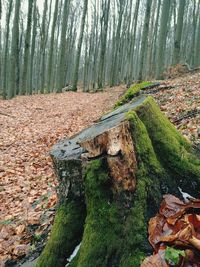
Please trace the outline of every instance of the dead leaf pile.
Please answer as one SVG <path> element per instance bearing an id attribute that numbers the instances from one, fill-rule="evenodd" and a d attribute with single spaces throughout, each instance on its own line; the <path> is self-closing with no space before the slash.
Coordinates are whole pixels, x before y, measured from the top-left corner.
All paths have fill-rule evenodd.
<path id="1" fill-rule="evenodd" d="M 52 163 L 49 154 L 51 147 L 59 140 L 72 135 L 90 125 L 99 118 L 101 114 L 111 108 L 118 98 L 120 94 L 124 91 L 124 87 L 117 87 L 102 93 L 91 94 L 87 93 L 74 93 L 70 92 L 59 94 L 24 96 L 17 97 L 11 100 L 6 101 L 0 100 L 0 204 L 0 262 L 10 259 L 14 259 L 22 256 L 26 254 L 28 250 L 34 249 L 33 241 L 41 238 L 44 232 L 48 230 L 54 216 L 54 207 L 57 201 L 55 190 L 57 183 L 52 167 Z"/>
<path id="2" fill-rule="evenodd" d="M 161 267 L 169 266 L 173 265 L 173 257 L 171 260 L 172 262 L 167 261 L 166 256 L 166 251 L 168 246 L 179 249 L 183 250 L 184 257 L 180 255 L 179 264 L 175 266 L 188 267 L 186 266 L 195 267 L 200 266 L 200 216 L 194 211 L 200 208 L 200 199 L 194 199 L 189 202 L 185 203 L 176 197 L 172 195 L 165 195 L 160 207 L 159 213 L 153 218 L 149 222 L 149 241 L 154 250 L 154 255 L 149 257 L 145 259 L 141 266 L 142 267 L 158 266 Z"/>

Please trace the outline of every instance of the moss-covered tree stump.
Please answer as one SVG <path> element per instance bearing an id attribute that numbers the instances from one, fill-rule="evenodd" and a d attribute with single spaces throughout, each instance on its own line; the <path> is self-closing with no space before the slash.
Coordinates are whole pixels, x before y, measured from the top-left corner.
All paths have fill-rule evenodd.
<path id="1" fill-rule="evenodd" d="M 48 267 L 62 266 L 77 244 L 81 241 L 80 249 L 76 257 L 68 266 L 72 267 L 137 267 L 148 253 L 151 253 L 151 248 L 148 242 L 147 229 L 147 223 L 150 217 L 154 216 L 158 209 L 163 194 L 171 193 L 181 197 L 179 188 L 195 197 L 200 194 L 200 162 L 193 154 L 191 146 L 181 135 L 162 113 L 152 98 L 143 95 L 136 98 L 130 103 L 122 106 L 105 116 L 96 124 L 70 139 L 62 142 L 55 146 L 52 152 L 52 156 L 59 181 L 59 194 L 61 206 L 66 206 L 59 221 L 60 209 L 56 218 L 51 237 L 39 260 L 37 266 Z M 57 260 L 50 262 L 49 258 Z M 73 203 L 75 208 L 71 208 Z"/>

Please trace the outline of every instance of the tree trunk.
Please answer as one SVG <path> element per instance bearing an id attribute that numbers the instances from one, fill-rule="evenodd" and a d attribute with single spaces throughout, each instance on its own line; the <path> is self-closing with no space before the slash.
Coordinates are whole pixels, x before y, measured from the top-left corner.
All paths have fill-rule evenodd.
<path id="1" fill-rule="evenodd" d="M 58 13 L 58 0 L 56 0 L 55 4 L 55 8 L 54 11 L 52 27 L 51 32 L 50 46 L 49 53 L 48 63 L 47 80 L 47 92 L 50 93 L 53 87 L 52 80 L 53 82 L 52 76 L 53 66 L 52 62 L 53 63 L 54 44 L 55 40 L 54 41 L 55 34 L 56 24 Z"/>
<path id="2" fill-rule="evenodd" d="M 156 78 L 158 79 L 162 79 L 163 77 L 163 73 L 164 69 L 166 45 L 167 35 L 167 27 L 169 19 L 170 9 L 171 0 L 165 0 L 164 2 L 163 0 L 162 11 L 162 12 L 160 24 L 159 37 L 158 46 L 157 57 L 156 74 Z"/>
<path id="3" fill-rule="evenodd" d="M 9 80 L 8 95 L 8 99 L 10 99 L 15 96 L 18 82 L 17 68 L 18 70 L 19 66 L 17 66 L 17 63 L 19 63 L 19 22 L 20 4 L 20 0 L 16 0 L 15 3 L 15 8 L 14 21 L 12 31 L 12 35 L 11 52 L 10 63 L 11 61 L 10 67 Z"/>
<path id="4" fill-rule="evenodd" d="M 46 68 L 45 63 L 46 45 L 46 38 L 47 34 L 46 23 L 47 17 L 48 5 L 48 1 L 46 0 L 44 2 L 43 14 L 42 17 L 41 34 L 41 39 L 40 56 L 40 81 L 41 83 L 40 88 L 40 92 L 43 94 L 45 91 L 45 70 Z"/>
<path id="5" fill-rule="evenodd" d="M 31 49 L 30 60 L 30 69 L 29 86 L 29 93 L 31 96 L 34 88 L 33 78 L 34 76 L 34 56 L 36 51 L 35 50 L 36 43 L 37 29 L 38 18 L 37 17 L 37 9 L 36 2 L 34 2 L 33 20 L 32 33 Z"/>
<path id="6" fill-rule="evenodd" d="M 183 21 L 185 8 L 186 0 L 179 0 L 179 7 L 178 16 L 178 20 L 175 33 L 175 39 L 173 55 L 173 64 L 175 65 L 179 63 L 180 61 L 180 55 L 181 43 L 183 27 Z"/>
<path id="7" fill-rule="evenodd" d="M 20 94 L 23 95 L 27 94 L 29 92 L 28 83 L 28 73 L 29 57 L 30 49 L 31 33 L 32 15 L 33 6 L 34 2 L 34 0 L 29 0 L 28 3 L 28 12 L 27 23 L 25 41 L 24 55 L 23 62 L 23 68 L 22 79 L 21 90 Z"/>
<path id="8" fill-rule="evenodd" d="M 102 89 L 104 87 L 105 83 L 105 59 L 107 42 L 108 24 L 109 20 L 110 2 L 110 0 L 106 1 L 102 4 L 102 8 L 101 27 L 101 44 L 100 59 L 99 63 L 98 80 L 98 89 Z"/>
<path id="9" fill-rule="evenodd" d="M 3 65 L 4 63 L 2 78 L 3 76 L 3 98 L 5 99 L 7 95 L 7 87 L 8 83 L 7 79 L 8 77 L 7 72 L 8 74 L 8 64 L 9 46 L 9 39 L 10 25 L 10 21 L 12 10 L 13 4 L 13 0 L 10 0 L 8 4 L 8 10 L 6 16 L 6 28 L 5 41 L 4 54 Z"/>
<path id="10" fill-rule="evenodd" d="M 84 0 L 84 5 L 82 18 L 81 25 L 79 40 L 78 39 L 77 53 L 75 61 L 75 64 L 73 76 L 72 89 L 73 91 L 77 91 L 78 77 L 79 66 L 81 53 L 82 44 L 84 32 L 85 25 L 85 21 L 87 13 L 88 4 L 88 0 Z"/>
<path id="11" fill-rule="evenodd" d="M 61 93 L 62 91 L 62 89 L 65 85 L 65 74 L 66 76 L 64 69 L 65 71 L 65 61 L 66 43 L 66 35 L 68 19 L 69 11 L 70 0 L 64 0 L 64 4 L 62 16 L 62 25 L 61 29 L 60 46 L 60 50 L 58 66 L 57 78 L 58 83 L 57 84 L 57 93 Z"/>
<path id="12" fill-rule="evenodd" d="M 144 23 L 142 37 L 141 48 L 140 55 L 139 72 L 138 80 L 140 80 L 140 82 L 143 78 L 144 69 L 145 61 L 145 56 L 147 48 L 148 41 L 149 29 L 150 20 L 151 10 L 152 0 L 147 0 L 146 5 L 145 21 Z"/>
<path id="13" fill-rule="evenodd" d="M 194 196 L 200 194 L 200 161 L 192 153 L 191 146 L 181 135 L 162 113 L 152 98 L 142 95 L 132 102 L 120 107 L 102 118 L 99 122 L 69 140 L 65 140 L 56 145 L 51 152 L 56 172 L 60 182 L 58 193 L 61 203 L 66 203 L 67 207 L 64 211 L 61 205 L 57 213 L 51 237 L 39 260 L 37 267 L 64 266 L 64 262 L 82 238 L 80 249 L 77 255 L 69 266 L 84 267 L 138 267 L 146 255 L 152 251 L 147 239 L 147 223 L 150 217 L 154 216 L 157 211 L 163 194 L 170 193 L 181 196 L 178 187 Z M 82 204 L 69 209 L 75 203 L 84 203 L 85 200 L 86 206 Z M 59 261 L 51 263 L 49 259 L 55 257 Z M 61 211 L 63 216 L 59 221 Z"/>

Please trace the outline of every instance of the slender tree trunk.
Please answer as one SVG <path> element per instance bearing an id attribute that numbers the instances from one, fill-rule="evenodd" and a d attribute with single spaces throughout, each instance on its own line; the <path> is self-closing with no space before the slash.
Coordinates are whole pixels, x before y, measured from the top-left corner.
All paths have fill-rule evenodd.
<path id="1" fill-rule="evenodd" d="M 64 0 L 64 4 L 62 18 L 62 27 L 61 32 L 60 47 L 60 51 L 58 67 L 58 73 L 57 71 L 58 79 L 58 85 L 57 91 L 58 93 L 62 92 L 62 89 L 65 85 L 65 60 L 66 42 L 66 38 L 67 24 L 68 20 L 69 8 L 70 0 Z"/>
<path id="2" fill-rule="evenodd" d="M 200 2 L 198 2 L 198 7 L 196 1 L 193 1 L 193 12 L 192 29 L 192 37 L 191 41 L 190 58 L 190 66 L 193 67 L 194 67 L 195 63 L 195 51 L 196 37 L 197 21 L 199 11 L 200 7 Z"/>
<path id="3" fill-rule="evenodd" d="M 32 15 L 33 6 L 34 0 L 29 0 L 28 3 L 28 12 L 27 23 L 25 41 L 25 46 L 24 53 L 23 66 L 22 81 L 20 94 L 23 95 L 24 95 L 29 92 L 29 89 L 27 88 L 28 84 L 28 71 L 29 57 L 30 49 L 31 33 Z"/>
<path id="4" fill-rule="evenodd" d="M 3 64 L 4 62 L 3 77 L 3 98 L 5 99 L 7 95 L 7 90 L 8 82 L 7 78 L 8 78 L 7 72 L 8 74 L 8 51 L 9 51 L 8 47 L 9 41 L 10 25 L 10 21 L 11 15 L 13 4 L 13 0 L 10 0 L 8 5 L 8 9 L 6 17 L 6 31 L 5 40 L 4 55 Z"/>
<path id="5" fill-rule="evenodd" d="M 199 15 L 197 28 L 196 37 L 195 52 L 195 57 L 194 66 L 196 67 L 200 65 L 200 14 L 197 15 Z"/>
<path id="6" fill-rule="evenodd" d="M 145 63 L 145 53 L 147 50 L 148 39 L 149 31 L 149 26 L 151 10 L 152 0 L 147 0 L 146 5 L 145 22 L 144 22 L 142 38 L 141 48 L 140 55 L 139 71 L 139 75 L 138 79 L 141 81 L 143 78 L 143 71 Z"/>
<path id="7" fill-rule="evenodd" d="M 51 91 L 52 87 L 52 76 L 53 62 L 54 46 L 54 40 L 56 24 L 58 13 L 58 0 L 56 0 L 55 5 L 54 15 L 53 20 L 51 32 L 51 36 L 49 52 L 48 64 L 47 79 L 47 92 L 49 93 Z"/>
<path id="8" fill-rule="evenodd" d="M 77 55 L 76 55 L 74 71 L 73 78 L 72 89 L 73 91 L 77 91 L 78 77 L 79 66 L 81 53 L 82 44 L 84 32 L 85 25 L 85 21 L 87 12 L 88 4 L 88 0 L 84 0 L 84 5 L 82 18 L 81 25 L 80 35 L 79 37 L 77 49 Z"/>
<path id="9" fill-rule="evenodd" d="M 44 3 L 43 13 L 42 20 L 41 38 L 41 52 L 40 59 L 41 57 L 40 70 L 40 77 L 41 85 L 40 92 L 43 93 L 44 93 L 45 87 L 45 61 L 46 43 L 46 37 L 47 33 L 46 28 L 46 22 L 48 6 L 48 0 L 45 0 Z"/>
<path id="10" fill-rule="evenodd" d="M 153 48 L 152 63 L 151 76 L 155 76 L 156 62 L 156 54 L 158 47 L 158 40 L 157 40 L 159 28 L 159 22 L 160 14 L 161 0 L 158 0 L 157 9 L 155 25 L 154 31 L 153 42 Z"/>
<path id="11" fill-rule="evenodd" d="M 173 53 L 173 64 L 175 65 L 179 63 L 180 61 L 180 54 L 181 44 L 182 34 L 183 26 L 183 22 L 185 7 L 186 0 L 179 0 L 178 20 L 177 23 L 175 34 L 174 52 Z"/>
<path id="12" fill-rule="evenodd" d="M 33 19 L 32 36 L 31 52 L 30 65 L 30 75 L 29 82 L 30 80 L 29 87 L 30 89 L 29 93 L 32 94 L 34 87 L 33 79 L 34 75 L 34 63 L 35 47 L 36 43 L 37 27 L 37 12 L 36 1 L 34 4 Z"/>
<path id="13" fill-rule="evenodd" d="M 21 0 L 16 0 L 15 3 L 15 11 L 13 24 L 12 33 L 11 53 L 10 66 L 9 84 L 8 91 L 8 99 L 10 99 L 15 96 L 16 93 L 17 81 L 18 80 L 17 73 L 18 66 L 15 64 L 19 63 L 19 16 L 20 6 Z"/>
<path id="14" fill-rule="evenodd" d="M 112 59 L 113 63 L 112 65 L 111 82 L 110 86 L 114 86 L 116 84 L 117 76 L 118 65 L 117 65 L 119 53 L 120 42 L 121 34 L 122 19 L 124 10 L 124 0 L 119 0 L 119 2 L 118 21 L 116 33 L 115 39 L 114 52 L 114 57 Z"/>
<path id="15" fill-rule="evenodd" d="M 134 55 L 136 39 L 136 35 L 138 22 L 138 15 L 140 3 L 140 0 L 137 0 L 135 8 L 134 17 L 134 22 L 133 35 L 131 39 L 129 51 L 128 57 L 129 55 L 128 73 L 128 77 L 127 86 L 129 87 L 131 85 L 133 77 L 134 59 Z"/>
<path id="16" fill-rule="evenodd" d="M 164 65 L 165 61 L 164 62 L 165 56 L 166 47 L 167 31 L 168 30 L 167 28 L 169 17 L 170 9 L 170 5 L 171 1 L 169 0 L 164 0 L 163 2 L 162 9 L 161 20 L 160 25 L 159 36 L 157 56 L 156 76 L 157 79 L 159 79 L 163 78 Z"/>
<path id="17" fill-rule="evenodd" d="M 98 82 L 98 88 L 101 89 L 103 88 L 104 84 L 104 79 L 105 70 L 104 72 L 105 64 L 105 58 L 107 41 L 108 25 L 109 18 L 110 4 L 110 0 L 103 2 L 102 12 L 101 25 L 101 43 L 100 60 L 99 65 Z"/>

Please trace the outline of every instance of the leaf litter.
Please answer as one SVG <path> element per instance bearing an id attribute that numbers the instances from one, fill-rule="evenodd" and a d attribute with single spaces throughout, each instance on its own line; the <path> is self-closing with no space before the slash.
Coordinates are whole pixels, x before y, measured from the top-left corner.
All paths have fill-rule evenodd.
<path id="1" fill-rule="evenodd" d="M 167 80 L 162 83 L 166 86 L 172 87 L 173 89 L 161 90 L 153 95 L 159 104 L 161 109 L 166 115 L 175 125 L 180 132 L 185 136 L 185 138 L 192 142 L 194 147 L 200 152 L 200 72 L 193 74 L 186 74 L 185 76 L 174 78 L 176 79 Z"/>
<path id="2" fill-rule="evenodd" d="M 78 93 L 69 92 L 58 94 L 22 96 L 6 101 L 0 100 L 0 204 L 0 266 L 7 260 L 16 260 L 22 257 L 37 246 L 37 242 L 44 238 L 48 233 L 54 217 L 55 209 L 55 205 L 57 201 L 56 192 L 57 181 L 53 171 L 51 159 L 49 155 L 52 145 L 61 139 L 71 136 L 84 128 L 89 126 L 105 112 L 111 108 L 126 88 L 122 86 L 100 93 L 91 94 L 76 92 Z"/>
<path id="3" fill-rule="evenodd" d="M 120 95 L 124 92 L 125 88 L 120 86 L 107 90 L 103 93 L 87 94 L 89 93 L 74 93 L 70 92 L 59 94 L 24 96 L 18 97 L 8 101 L 0 100 L 0 199 L 1 203 L 0 212 L 0 262 L 7 260 L 17 260 L 36 248 L 39 242 L 46 237 L 49 232 L 55 213 L 55 206 L 57 201 L 56 192 L 57 181 L 52 168 L 52 163 L 49 154 L 51 148 L 58 140 L 71 136 L 84 128 L 89 126 L 100 117 L 102 113 L 110 109 L 114 104 Z M 160 106 L 161 109 L 177 128 L 187 139 L 193 143 L 194 147 L 200 151 L 200 73 L 195 73 L 162 82 L 161 89 L 152 91 L 154 97 Z M 168 266 L 164 258 L 166 247 L 159 246 L 156 254 L 150 257 L 143 263 L 143 267 L 149 266 Z M 191 221 L 199 221 L 199 217 L 184 215 L 181 222 L 189 225 Z M 163 215 L 159 215 L 154 219 L 154 223 L 159 219 L 158 227 L 162 229 Z M 190 249 L 185 249 L 188 257 L 194 260 L 196 256 Z M 194 238 L 193 243 L 197 242 Z"/>

